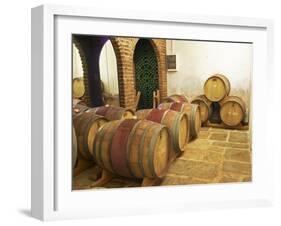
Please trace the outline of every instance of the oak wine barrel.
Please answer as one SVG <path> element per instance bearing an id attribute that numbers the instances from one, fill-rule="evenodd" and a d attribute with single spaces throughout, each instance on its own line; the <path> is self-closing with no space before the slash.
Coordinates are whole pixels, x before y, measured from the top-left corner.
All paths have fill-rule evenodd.
<path id="1" fill-rule="evenodd" d="M 229 96 L 224 99 L 224 100 L 220 102 L 220 116 L 223 123 L 229 126 L 236 126 L 240 124 L 243 120 L 245 115 L 246 109 L 246 107 L 244 101 L 240 98 L 236 96 Z"/>
<path id="2" fill-rule="evenodd" d="M 189 140 L 189 128 L 188 115 L 185 113 L 178 112 L 171 110 L 148 109 L 147 109 L 143 109 L 145 110 L 140 110 L 136 112 L 136 116 L 140 119 L 145 119 L 158 123 L 165 125 L 169 129 L 171 133 L 172 143 L 176 153 L 179 153 L 185 150 L 187 144 Z"/>
<path id="3" fill-rule="evenodd" d="M 122 108 L 122 107 L 113 106 L 105 105 L 107 106 L 103 106 L 94 108 L 93 107 L 90 111 L 94 112 L 95 114 L 103 116 L 110 121 L 123 119 L 132 118 L 133 118 L 135 114 L 133 110 L 129 109 Z"/>
<path id="4" fill-rule="evenodd" d="M 131 178 L 159 178 L 164 177 L 167 171 L 170 142 L 169 131 L 167 127 L 163 125 L 146 120 L 128 119 L 118 120 L 105 124 L 97 133 L 94 144 L 94 158 L 97 164 L 102 168 L 114 174 Z"/>
<path id="5" fill-rule="evenodd" d="M 76 164 L 77 160 L 77 140 L 74 127 L 72 129 L 72 168 L 74 168 Z"/>
<path id="6" fill-rule="evenodd" d="M 229 95 L 230 91 L 230 83 L 228 79 L 223 75 L 219 74 L 215 74 L 207 79 L 204 85 L 204 93 L 208 100 L 213 101 L 211 102 L 216 102 L 220 101 L 224 98 Z"/>
<path id="7" fill-rule="evenodd" d="M 190 102 L 193 104 L 197 104 L 199 106 L 201 121 L 201 123 L 205 123 L 209 118 L 212 113 L 212 109 L 211 105 L 212 101 L 211 103 L 204 95 L 201 95 L 196 97 Z"/>
<path id="8" fill-rule="evenodd" d="M 83 96 L 85 92 L 84 79 L 81 77 L 77 78 L 74 78 L 73 81 L 73 97 L 75 98 L 79 98 Z"/>
<path id="9" fill-rule="evenodd" d="M 194 138 L 197 137 L 201 127 L 201 124 L 200 113 L 198 105 L 194 104 L 186 103 L 182 103 L 175 102 L 171 103 L 161 103 L 158 107 L 158 109 L 168 109 L 180 112 L 185 113 L 188 115 L 189 123 L 189 128 L 190 132 L 188 133 L 191 135 L 189 136 Z"/>
<path id="10" fill-rule="evenodd" d="M 188 102 L 188 98 L 184 95 L 175 94 L 170 96 L 169 96 L 165 98 L 164 98 L 162 102 L 164 103 L 177 102 Z"/>
<path id="11" fill-rule="evenodd" d="M 79 115 L 73 119 L 73 122 L 77 138 L 78 152 L 86 159 L 91 160 L 93 159 L 92 155 L 93 151 L 93 145 L 98 129 L 104 125 L 109 120 L 107 120 L 103 117 L 95 114 L 91 112 L 84 112 Z"/>

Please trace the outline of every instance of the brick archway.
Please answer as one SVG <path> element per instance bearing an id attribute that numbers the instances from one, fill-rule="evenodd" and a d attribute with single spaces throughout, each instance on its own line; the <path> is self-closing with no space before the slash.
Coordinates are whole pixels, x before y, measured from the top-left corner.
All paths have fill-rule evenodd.
<path id="1" fill-rule="evenodd" d="M 118 38 L 112 37 L 108 39 L 110 40 L 113 47 L 116 59 L 117 65 L 118 82 L 119 96 L 119 103 L 121 107 L 127 107 L 125 98 L 126 96 L 126 89 L 125 87 L 126 83 L 124 80 L 125 76 L 123 75 L 126 73 L 124 67 L 123 68 L 124 63 L 122 57 L 122 52 L 120 49 L 120 43 L 118 42 Z"/>
<path id="2" fill-rule="evenodd" d="M 136 91 L 140 91 L 141 93 L 140 99 L 138 105 L 138 109 L 145 109 L 153 107 L 153 92 L 159 89 L 159 69 L 158 71 L 159 65 L 159 54 L 157 49 L 150 39 L 140 38 L 136 43 L 133 52 L 133 56 L 134 78 Z"/>
<path id="3" fill-rule="evenodd" d="M 134 107 L 135 103 L 136 88 L 135 83 L 135 75 L 133 57 L 136 44 L 140 38 L 130 38 L 116 37 L 111 39 L 113 47 L 114 47 L 117 60 L 118 76 L 119 88 L 120 106 L 130 108 Z M 166 61 L 166 40 L 162 39 L 149 39 L 155 51 L 157 58 L 158 65 L 159 83 L 160 96 L 163 98 L 167 96 L 167 84 Z"/>
<path id="4" fill-rule="evenodd" d="M 167 97 L 167 78 L 166 59 L 166 40 L 164 39 L 148 39 L 150 42 L 153 48 L 157 58 L 158 70 L 159 90 L 160 94 L 160 98 L 161 100 L 166 97 Z M 133 53 L 134 53 L 136 45 L 139 40 L 139 38 L 137 38 L 134 43 L 133 49 Z"/>
<path id="5" fill-rule="evenodd" d="M 81 36 L 77 35 L 73 37 L 73 42 L 77 48 L 82 62 L 85 91 L 85 95 L 81 98 L 87 103 L 87 105 L 92 107 L 99 106 L 103 105 L 102 93 L 100 80 L 99 61 L 101 51 L 105 43 L 109 40 L 111 41 L 115 54 L 117 61 L 117 66 L 120 62 L 120 58 L 118 62 L 119 54 L 118 45 L 116 45 L 115 38 L 110 38 L 103 36 Z M 119 88 L 119 91 L 122 95 L 122 89 Z M 120 83 L 118 78 L 118 80 L 119 85 Z"/>
<path id="6" fill-rule="evenodd" d="M 134 107 L 135 101 L 136 90 L 135 85 L 135 76 L 133 58 L 135 48 L 137 41 L 138 43 L 139 38 L 108 37 L 93 36 L 91 38 L 103 38 L 111 41 L 115 54 L 117 63 L 118 79 L 119 94 L 119 98 L 120 106 L 123 107 L 130 108 Z M 162 39 L 149 39 L 153 47 L 156 54 L 158 66 L 159 85 L 160 95 L 161 99 L 167 96 L 167 84 L 166 61 L 166 40 Z M 74 45 L 78 48 L 82 63 L 83 67 L 84 74 L 85 94 L 82 98 L 89 106 L 102 105 L 102 102 L 92 103 L 91 96 L 91 88 L 93 81 L 89 81 L 89 76 L 93 79 L 89 73 L 89 64 L 89 60 L 87 56 L 87 52 L 88 48 L 92 48 L 90 44 L 84 42 L 77 36 L 73 38 Z M 99 74 L 93 82 L 95 82 L 96 94 L 101 93 L 100 81 Z M 99 55 L 105 42 L 99 44 Z M 90 39 L 91 36 L 85 36 Z"/>

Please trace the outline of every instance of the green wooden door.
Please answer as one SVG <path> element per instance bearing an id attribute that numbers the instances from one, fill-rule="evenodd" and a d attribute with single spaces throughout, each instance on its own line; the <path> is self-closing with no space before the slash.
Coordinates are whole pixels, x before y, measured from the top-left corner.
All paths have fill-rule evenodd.
<path id="1" fill-rule="evenodd" d="M 138 109 L 145 109 L 153 107 L 153 92 L 159 88 L 158 75 L 158 71 L 157 58 L 152 45 L 149 40 L 145 39 L 140 39 L 136 45 L 134 54 L 135 72 L 135 77 L 136 89 L 141 92 L 140 101 L 139 99 Z"/>

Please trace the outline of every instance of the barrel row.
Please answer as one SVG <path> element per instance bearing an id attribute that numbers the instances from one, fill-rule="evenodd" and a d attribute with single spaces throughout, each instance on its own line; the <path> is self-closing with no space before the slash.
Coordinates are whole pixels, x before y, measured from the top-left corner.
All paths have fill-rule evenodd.
<path id="1" fill-rule="evenodd" d="M 135 114 L 133 110 L 120 107 L 107 105 L 103 106 L 97 107 L 92 108 L 87 106 L 86 105 L 84 102 L 77 99 L 74 99 L 73 102 L 73 113 L 74 117 L 76 117 L 80 114 L 84 112 L 91 112 L 98 115 L 103 116 L 108 120 L 110 121 L 122 119 L 130 118 L 134 117 Z"/>
<path id="2" fill-rule="evenodd" d="M 197 105 L 180 102 L 173 102 L 160 104 L 157 109 L 148 109 L 137 111 L 136 114 L 137 119 L 131 117 L 134 112 L 125 113 L 127 112 L 116 107 L 105 106 L 97 108 L 90 108 L 78 102 L 74 107 L 74 112 L 73 123 L 75 130 L 77 150 L 84 158 L 95 162 L 102 168 L 112 173 L 127 177 L 141 178 L 146 177 L 150 178 L 161 177 L 165 174 L 169 162 L 178 154 L 185 150 L 190 137 L 190 131 L 194 134 L 198 134 L 200 123 L 193 123 L 194 121 L 200 122 L 200 117 Z M 189 126 L 194 124 L 194 128 Z M 72 163 L 75 164 L 75 158 Z M 112 120 L 116 118 L 120 120 Z"/>
<path id="3" fill-rule="evenodd" d="M 104 169 L 110 172 L 121 176 L 137 178 L 156 178 L 164 176 L 168 168 L 168 164 L 171 156 L 172 146 L 171 134 L 169 128 L 165 125 L 148 120 L 133 119 L 129 119 L 134 113 L 129 110 L 129 114 L 125 111 L 115 107 L 106 106 L 97 108 L 89 108 L 82 104 L 78 103 L 73 108 L 74 115 L 73 120 L 74 129 L 73 134 L 73 156 L 72 163 L 74 167 L 77 160 L 77 152 L 84 158 L 94 162 Z M 183 126 L 187 126 L 188 118 L 184 115 L 176 120 L 183 121 Z M 172 115 L 179 113 L 171 111 L 165 121 L 168 123 Z"/>
<path id="4" fill-rule="evenodd" d="M 131 119 L 125 119 L 108 122 L 103 116 L 99 116 L 91 112 L 84 112 L 74 119 L 73 144 L 73 156 L 72 163 L 74 167 L 77 160 L 77 151 L 86 159 L 92 160 L 102 168 L 112 173 L 122 176 L 132 178 L 159 178 L 165 175 L 171 155 L 171 139 L 169 129 L 164 125 L 147 120 Z"/>
<path id="5" fill-rule="evenodd" d="M 222 101 L 218 102 L 210 102 L 205 96 L 201 95 L 202 96 L 195 97 L 191 102 L 199 105 L 201 117 L 201 122 L 203 123 L 214 120 L 214 122 L 218 123 L 221 121 L 226 125 L 232 127 L 238 126 L 244 119 L 246 115 L 246 106 L 243 100 L 240 98 L 236 96 L 229 96 L 225 97 Z"/>

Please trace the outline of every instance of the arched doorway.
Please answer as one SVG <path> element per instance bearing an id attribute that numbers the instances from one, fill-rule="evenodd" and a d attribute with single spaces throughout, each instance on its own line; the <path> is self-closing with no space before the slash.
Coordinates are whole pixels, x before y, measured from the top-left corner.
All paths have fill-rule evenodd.
<path id="1" fill-rule="evenodd" d="M 78 35 L 74 35 L 73 40 L 80 53 L 82 52 L 84 56 L 80 56 L 82 61 L 83 68 L 84 74 L 85 94 L 82 99 L 91 107 L 101 106 L 106 104 L 104 100 L 103 93 L 103 87 L 100 70 L 105 69 L 100 67 L 100 55 L 105 56 L 102 52 L 105 46 L 105 43 L 107 43 L 106 46 L 111 46 L 113 53 L 111 59 L 115 59 L 115 65 L 116 63 L 116 55 L 115 57 L 116 45 L 112 46 L 111 42 L 111 38 L 106 36 L 98 36 Z M 118 82 L 118 74 L 116 68 L 116 79 Z M 117 104 L 119 105 L 119 92 L 117 92 L 118 96 Z M 117 68 L 117 64 L 115 67 Z M 113 65 L 113 63 L 110 64 Z M 116 97 L 116 91 L 115 94 Z"/>
<path id="2" fill-rule="evenodd" d="M 138 109 L 145 109 L 153 107 L 153 91 L 159 89 L 158 67 L 157 62 L 157 58 L 152 45 L 149 40 L 145 39 L 141 39 L 137 42 L 134 53 L 135 76 L 136 90 L 141 92 L 140 101 L 139 99 Z"/>
<path id="3" fill-rule="evenodd" d="M 72 58 L 72 83 L 73 87 L 72 94 L 73 98 L 82 98 L 85 92 L 84 77 L 83 65 L 79 51 L 75 44 L 73 42 L 73 48 L 72 46 L 73 51 Z"/>
<path id="4" fill-rule="evenodd" d="M 114 49 L 112 44 L 110 40 L 108 40 L 104 45 L 101 51 L 99 61 L 99 67 L 102 91 L 102 95 L 104 104 L 114 105 L 115 106 L 119 106 L 119 95 L 118 80 L 118 76 L 117 61 Z"/>
<path id="5" fill-rule="evenodd" d="M 73 42 L 73 70 L 72 68 L 73 74 L 73 78 L 79 78 L 83 77 L 84 74 L 83 69 L 82 62 L 79 51 L 75 44 Z"/>

